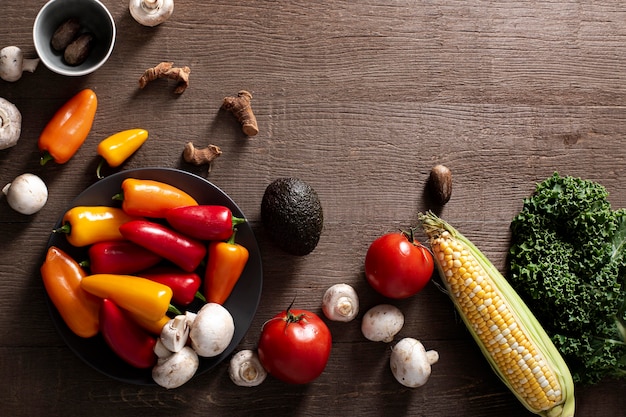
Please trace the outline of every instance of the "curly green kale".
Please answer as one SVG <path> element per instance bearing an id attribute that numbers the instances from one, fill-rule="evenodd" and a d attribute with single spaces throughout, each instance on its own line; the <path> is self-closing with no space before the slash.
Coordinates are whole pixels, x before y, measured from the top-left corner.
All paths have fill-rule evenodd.
<path id="1" fill-rule="evenodd" d="M 626 377 L 626 209 L 612 210 L 606 189 L 598 183 L 568 176 L 562 177 L 557 173 L 537 185 L 534 195 L 525 199 L 520 213 L 513 218 L 511 225 L 512 238 L 508 261 L 510 283 L 529 306 L 564 357 L 576 382 L 593 384 L 606 377 L 615 378 Z"/>

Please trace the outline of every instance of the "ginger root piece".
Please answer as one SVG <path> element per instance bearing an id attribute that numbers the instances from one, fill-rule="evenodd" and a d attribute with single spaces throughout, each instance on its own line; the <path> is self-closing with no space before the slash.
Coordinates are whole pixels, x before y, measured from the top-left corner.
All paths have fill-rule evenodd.
<path id="1" fill-rule="evenodd" d="M 183 157 L 186 162 L 199 166 L 200 165 L 211 164 L 213 160 L 220 156 L 222 153 L 221 149 L 218 146 L 210 144 L 208 147 L 200 149 L 195 147 L 192 142 L 188 142 L 185 146 L 183 152 Z"/>
<path id="2" fill-rule="evenodd" d="M 173 67 L 173 62 L 161 62 L 155 67 L 147 69 L 139 79 L 139 87 L 143 89 L 151 81 L 161 78 L 176 80 L 178 83 L 173 93 L 182 94 L 189 85 L 189 76 L 191 71 L 189 67 L 185 66 L 183 67 Z"/>
<path id="3" fill-rule="evenodd" d="M 235 116 L 242 126 L 243 132 L 248 136 L 254 136 L 259 132 L 256 118 L 251 107 L 251 102 L 252 96 L 250 92 L 244 90 L 240 90 L 237 96 L 224 97 L 222 108 L 230 112 Z"/>

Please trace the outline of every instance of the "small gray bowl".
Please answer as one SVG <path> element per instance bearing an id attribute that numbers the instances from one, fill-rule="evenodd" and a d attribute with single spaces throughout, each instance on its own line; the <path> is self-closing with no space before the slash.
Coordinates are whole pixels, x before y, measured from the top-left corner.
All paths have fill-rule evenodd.
<path id="1" fill-rule="evenodd" d="M 91 73 L 101 67 L 107 60 L 112 52 L 116 36 L 116 28 L 114 20 L 108 9 L 99 0 L 49 0 L 40 10 L 36 17 L 33 28 L 34 45 L 38 55 L 44 65 L 52 71 L 59 74 L 69 76 L 81 76 Z M 70 65 L 65 62 L 62 52 L 56 51 L 51 44 L 52 35 L 60 25 L 70 18 L 77 18 L 82 26 L 82 31 L 88 31 L 92 33 L 95 39 L 93 47 L 85 61 L 78 65 Z"/>

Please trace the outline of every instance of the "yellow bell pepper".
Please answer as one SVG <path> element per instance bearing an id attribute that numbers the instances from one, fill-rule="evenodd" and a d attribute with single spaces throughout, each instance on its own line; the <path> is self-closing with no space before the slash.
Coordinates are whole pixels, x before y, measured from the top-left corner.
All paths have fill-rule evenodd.
<path id="1" fill-rule="evenodd" d="M 68 241 L 72 245 L 76 247 L 83 247 L 98 242 L 110 240 L 122 240 L 123 237 L 119 231 L 119 226 L 129 221 L 138 218 L 126 214 L 122 209 L 105 206 L 77 206 L 68 210 L 64 215 L 62 221 L 62 226 L 52 231 L 56 233 L 65 233 Z"/>
<path id="2" fill-rule="evenodd" d="M 139 149 L 148 138 L 148 131 L 143 129 L 129 129 L 117 133 L 110 136 L 99 143 L 97 149 L 97 153 L 103 158 L 97 168 L 96 174 L 98 178 L 104 178 L 101 174 L 101 169 L 105 161 L 111 167 L 118 167 L 135 152 Z"/>
<path id="3" fill-rule="evenodd" d="M 170 304 L 172 296 L 172 290 L 166 285 L 144 278 L 128 275 L 99 274 L 85 276 L 81 281 L 81 288 L 95 296 L 113 301 L 116 305 L 145 320 L 153 322 L 159 321 L 173 308 Z"/>

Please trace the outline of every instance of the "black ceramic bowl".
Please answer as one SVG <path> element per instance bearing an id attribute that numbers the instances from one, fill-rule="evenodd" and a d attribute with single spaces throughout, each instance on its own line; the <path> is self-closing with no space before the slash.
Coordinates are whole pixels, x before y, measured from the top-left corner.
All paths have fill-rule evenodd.
<path id="1" fill-rule="evenodd" d="M 182 189 L 196 199 L 199 204 L 223 205 L 230 208 L 234 216 L 246 218 L 233 200 L 220 189 L 205 179 L 190 173 L 174 169 L 154 168 L 146 168 L 123 171 L 105 178 L 92 185 L 75 198 L 67 209 L 81 205 L 95 205 L 120 206 L 119 202 L 112 201 L 112 196 L 120 192 L 123 180 L 127 178 L 147 179 L 160 181 Z M 256 313 L 260 299 L 263 279 L 261 257 L 258 245 L 250 225 L 246 222 L 237 226 L 236 242 L 249 249 L 249 259 L 243 273 L 224 306 L 234 318 L 235 332 L 231 343 L 221 355 L 211 358 L 200 358 L 200 366 L 195 376 L 205 373 L 220 363 L 230 355 L 245 335 Z M 144 385 L 154 385 L 150 369 L 144 370 L 135 368 L 125 363 L 111 350 L 100 335 L 89 338 L 82 338 L 74 334 L 67 326 L 50 299 L 46 297 L 49 309 L 57 329 L 69 347 L 84 361 L 97 370 L 115 379 L 129 383 Z M 68 242 L 64 235 L 59 233 L 52 233 L 47 247 L 54 245 L 65 251 L 79 261 L 87 258 L 86 248 L 74 248 Z M 202 304 L 192 304 L 188 309 L 196 312 Z M 62 215 L 54 227 L 61 227 Z"/>

